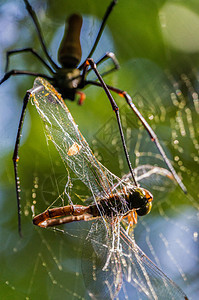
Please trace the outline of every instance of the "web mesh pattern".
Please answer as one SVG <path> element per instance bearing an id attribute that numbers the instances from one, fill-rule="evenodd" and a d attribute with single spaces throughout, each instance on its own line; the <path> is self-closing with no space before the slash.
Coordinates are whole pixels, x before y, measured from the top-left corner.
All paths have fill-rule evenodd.
<path id="1" fill-rule="evenodd" d="M 157 22 L 158 7 L 154 5 L 151 10 L 153 17 L 143 35 L 143 22 L 147 21 L 146 15 L 150 11 L 145 2 L 137 4 L 132 2 L 133 10 L 127 10 L 125 5 L 120 6 L 119 15 L 120 21 L 112 16 L 109 25 L 113 20 L 114 41 L 118 42 L 120 61 L 128 61 L 111 81 L 112 85 L 125 89 L 133 98 L 134 102 L 157 134 L 169 158 L 188 189 L 188 196 L 180 192 L 166 174 L 164 168 L 163 175 L 159 176 L 160 168 L 154 172 L 154 165 L 165 168 L 164 163 L 139 123 L 133 120 L 132 112 L 121 108 L 123 126 L 125 130 L 125 137 L 133 166 L 137 166 L 143 175 L 138 174 L 141 185 L 149 189 L 154 195 L 152 212 L 144 218 L 139 218 L 137 226 L 129 235 L 134 246 L 138 245 L 152 261 L 181 287 L 192 300 L 197 300 L 199 291 L 198 227 L 199 193 L 198 185 L 199 177 L 198 169 L 199 163 L 199 131 L 198 64 L 197 53 L 184 55 L 180 52 L 173 53 L 163 41 Z M 105 248 L 103 240 L 104 224 L 98 223 L 103 233 L 95 238 L 95 225 L 91 228 L 90 239 L 86 239 L 91 225 L 89 221 L 50 230 L 34 229 L 31 221 L 34 212 L 39 213 L 50 207 L 65 205 L 69 203 L 76 203 L 86 195 L 92 196 L 90 186 L 82 188 L 80 182 L 73 174 L 63 167 L 53 143 L 42 141 L 43 127 L 38 124 L 36 111 L 34 117 L 34 108 L 30 110 L 32 128 L 30 132 L 30 118 L 25 120 L 22 143 L 26 140 L 28 132 L 28 142 L 20 148 L 19 172 L 21 184 L 22 214 L 24 238 L 20 240 L 17 233 L 15 194 L 11 159 L 14 140 L 24 91 L 31 87 L 31 81 L 27 82 L 22 77 L 9 80 L 1 86 L 1 147 L 8 145 L 2 154 L 6 159 L 1 160 L 1 216 L 0 237 L 1 241 L 0 254 L 1 281 L 0 298 L 15 299 L 88 299 L 85 288 L 81 267 L 81 254 L 83 242 L 86 248 L 100 250 L 105 254 L 103 263 L 99 263 L 100 271 L 104 267 L 108 256 L 106 249 L 112 249 L 112 227 L 106 234 L 110 239 L 109 248 Z M 114 117 L 105 119 L 98 117 L 95 106 L 105 97 L 93 88 L 86 90 L 89 109 L 93 113 L 97 127 L 93 144 L 89 143 L 97 158 L 108 168 L 121 177 L 128 172 L 121 150 L 118 133 Z M 1 12 L 1 51 L 14 49 L 34 45 L 35 49 L 39 49 L 38 38 L 25 9 L 23 1 L 4 1 Z M 121 281 L 121 264 L 117 263 L 115 269 L 120 276 L 112 275 L 116 283 L 109 288 L 110 282 L 105 283 L 104 290 L 113 295 L 119 288 L 122 281 L 124 290 L 117 298 L 145 299 L 145 293 L 139 292 L 138 281 L 135 289 L 130 281 L 131 269 L 122 268 L 124 277 Z M 47 42 L 54 38 L 58 22 L 53 20 L 56 13 L 59 9 L 63 18 L 58 21 L 64 24 L 65 12 L 70 15 L 75 3 L 64 1 L 65 6 L 60 10 L 58 5 L 51 6 L 53 18 L 46 17 L 43 8 L 39 17 Z M 14 57 L 10 67 L 38 71 L 41 65 L 27 57 L 19 56 Z M 123 246 L 123 260 L 119 255 L 111 256 L 104 271 L 97 276 L 103 275 L 101 282 L 111 275 L 108 271 L 111 264 L 122 259 L 124 267 L 131 259 L 124 254 L 128 251 L 120 235 L 119 241 Z M 115 51 L 112 36 L 102 42 L 96 54 L 97 59 L 108 50 Z M 97 13 L 94 9 L 93 2 L 88 6 L 78 1 L 78 11 Z M 176 17 L 174 23 L 186 33 L 185 29 L 196 28 L 194 23 L 186 24 L 183 16 L 180 25 Z M 92 275 L 96 273 L 97 256 L 95 250 L 87 271 L 93 270 Z M 85 31 L 88 36 L 94 36 L 93 30 L 99 28 L 99 23 L 95 29 L 96 20 L 89 19 L 89 32 Z M 80 152 L 80 144 L 69 143 L 68 153 Z M 102 168 L 104 175 L 117 186 L 118 179 Z M 192 30 L 187 33 L 193 42 L 198 40 L 196 30 Z M 86 55 L 92 44 L 88 45 L 87 39 L 83 39 L 83 50 Z M 4 73 L 4 56 L 1 52 L 1 78 Z M 167 31 L 164 15 L 160 14 L 163 29 Z M 197 6 L 192 7 L 193 3 L 185 6 L 188 11 L 194 11 Z M 83 106 L 80 118 L 76 118 L 79 124 L 85 111 Z M 146 57 L 150 59 L 140 59 L 128 60 L 133 57 Z M 17 104 L 16 99 L 20 89 L 22 93 Z M 45 153 L 47 157 L 48 165 L 43 163 Z M 96 175 L 96 185 L 102 173 Z M 185 35 L 182 44 L 187 45 Z M 176 10 L 172 9 L 171 15 L 176 14 Z M 106 48 L 111 38 L 111 47 Z M 179 1 L 179 5 L 184 6 L 183 1 Z M 143 279 L 141 286 L 147 284 Z M 94 290 L 91 285 L 90 294 Z M 97 128 L 103 125 L 103 130 Z M 85 182 L 89 183 L 88 179 L 84 178 Z"/>
<path id="2" fill-rule="evenodd" d="M 94 250 L 85 250 L 86 255 L 91 251 L 92 260 L 83 260 L 82 267 L 86 285 L 89 295 L 94 299 L 113 299 L 119 294 L 123 294 L 126 298 L 130 297 L 129 290 L 125 288 L 125 281 L 133 286 L 139 295 L 143 294 L 150 299 L 156 299 L 161 298 L 165 295 L 171 299 L 186 299 L 185 294 L 176 286 L 174 282 L 164 275 L 148 258 L 136 244 L 134 239 L 129 234 L 132 229 L 129 229 L 127 222 L 119 217 L 114 221 L 110 221 L 102 210 L 101 215 L 103 221 L 94 223 L 88 235 L 87 239 L 89 248 Z M 82 182 L 86 184 L 91 191 L 94 203 L 98 197 L 106 197 L 110 193 L 114 192 L 130 184 L 130 175 L 124 176 L 121 181 L 100 163 L 98 161 L 92 153 L 87 143 L 79 131 L 69 111 L 60 96 L 44 79 L 37 79 L 34 87 L 31 93 L 33 101 L 40 115 L 44 121 L 48 139 L 52 141 L 60 154 L 62 158 Z M 163 176 L 172 182 L 172 175 L 167 170 L 157 167 L 146 166 L 136 169 L 137 176 L 140 181 L 145 177 L 147 178 L 155 175 L 159 182 Z M 121 195 L 121 201 L 124 201 L 122 194 Z"/>

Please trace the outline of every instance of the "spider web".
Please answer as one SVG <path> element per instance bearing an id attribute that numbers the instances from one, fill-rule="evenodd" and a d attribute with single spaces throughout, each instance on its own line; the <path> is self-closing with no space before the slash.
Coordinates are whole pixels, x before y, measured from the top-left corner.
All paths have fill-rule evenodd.
<path id="1" fill-rule="evenodd" d="M 147 216 L 139 219 L 134 232 L 136 244 L 171 278 L 193 299 L 197 292 L 198 265 L 197 212 L 198 208 L 196 199 L 197 193 L 197 168 L 194 168 L 198 152 L 197 143 L 197 103 L 183 103 L 179 96 L 179 92 L 172 87 L 172 83 L 169 78 L 162 98 L 156 97 L 153 101 L 160 101 L 159 105 L 147 102 L 144 92 L 135 94 L 134 101 L 139 104 L 140 109 L 148 120 L 155 120 L 153 127 L 157 134 L 157 127 L 169 123 L 166 127 L 167 138 L 173 142 L 165 145 L 169 157 L 171 157 L 170 150 L 174 155 L 175 169 L 181 173 L 183 181 L 188 189 L 188 196 L 184 195 L 178 187 L 169 187 L 165 181 L 156 182 L 152 179 L 145 183 L 147 188 L 151 187 L 150 191 L 154 194 L 153 208 L 151 213 Z M 73 203 L 79 203 L 88 196 L 88 192 L 77 178 L 68 171 L 64 172 L 50 141 L 46 148 L 50 156 L 51 166 L 50 173 L 46 171 L 44 180 L 37 167 L 33 179 L 32 197 L 26 192 L 23 196 L 27 197 L 26 204 L 23 210 L 29 221 L 23 227 L 26 238 L 20 241 L 13 235 L 9 237 L 9 264 L 6 257 L 7 267 L 3 273 L 3 290 L 7 289 L 9 295 L 23 295 L 27 298 L 34 298 L 39 293 L 42 297 L 52 298 L 81 299 L 87 298 L 81 267 L 83 245 L 90 229 L 91 223 L 69 224 L 59 229 L 53 230 L 32 229 L 31 221 L 31 206 L 38 212 L 42 212 L 48 207 L 63 205 L 68 199 L 63 198 L 68 194 L 73 199 Z M 134 162 L 137 166 L 145 164 L 155 164 L 161 167 L 165 167 L 164 163 L 145 132 L 126 106 L 121 106 L 121 113 L 127 142 L 130 152 L 135 148 L 136 158 Z M 95 153 L 107 167 L 111 169 L 111 157 L 114 153 L 114 163 L 119 166 L 120 175 L 125 174 L 125 161 L 121 153 L 118 134 L 115 130 L 115 121 L 113 117 L 104 125 L 103 129 L 96 132 L 93 148 Z M 130 292 L 136 299 L 140 297 L 138 291 L 131 288 Z M 162 101 L 170 95 L 171 103 L 164 103 L 164 107 L 159 106 Z M 189 154 L 185 152 L 184 139 L 189 142 Z M 111 136 L 113 141 L 109 148 L 104 148 Z M 193 161 L 191 165 L 194 169 L 188 169 L 186 160 Z M 172 102 L 174 110 L 165 112 L 165 107 L 169 108 Z M 4 229 L 3 236 L 9 235 L 8 230 Z M 17 281 L 12 270 L 17 270 Z M 154 86 L 159 86 L 159 75 L 157 82 Z M 30 253 L 29 259 L 23 253 Z M 27 283 L 24 290 L 24 276 Z M 143 67 L 149 66 L 145 60 Z M 150 94 L 147 88 L 145 94 Z M 194 109 L 189 109 L 190 104 Z M 192 174 L 191 180 L 187 180 Z M 42 285 L 44 289 L 38 289 Z M 120 295 L 124 297 L 128 293 Z M 24 266 L 20 270 L 19 266 Z"/>
<path id="2" fill-rule="evenodd" d="M 177 82 L 168 71 L 164 73 L 149 61 L 145 60 L 132 60 L 128 65 L 128 71 L 133 70 L 137 76 L 134 83 L 137 91 L 134 95 L 133 100 L 149 123 L 153 119 L 153 128 L 157 135 L 160 137 L 169 158 L 174 158 L 175 168 L 182 178 L 188 190 L 188 195 L 186 196 L 178 189 L 168 194 L 166 187 L 164 191 L 164 183 L 155 188 L 152 183 L 152 189 L 154 198 L 153 213 L 139 221 L 135 231 L 135 240 L 144 252 L 164 270 L 166 274 L 182 287 L 193 299 L 198 292 L 197 284 L 198 278 L 198 260 L 197 256 L 198 250 L 198 189 L 196 186 L 198 175 L 198 131 L 197 127 L 198 121 L 198 105 L 197 92 L 191 82 L 185 74 L 181 74 L 181 81 Z M 129 150 L 134 149 L 136 156 L 134 163 L 137 166 L 152 162 L 160 166 L 165 167 L 164 163 L 155 148 L 149 140 L 146 132 L 140 128 L 138 123 L 127 110 L 122 117 L 126 130 L 126 139 Z M 104 133 L 107 140 L 114 136 L 114 125 L 110 126 L 108 121 L 104 132 L 100 131 L 96 134 L 96 140 L 100 141 Z M 117 137 L 112 139 L 112 150 L 107 150 L 107 154 L 109 151 L 115 151 L 115 145 L 118 145 Z M 119 159 L 120 167 L 124 167 L 122 159 Z M 187 87 L 186 94 L 182 92 L 182 87 Z M 127 91 L 131 90 L 130 86 L 127 82 Z M 146 73 L 155 75 L 149 77 Z M 142 83 L 146 88 L 141 87 Z"/>
<path id="3" fill-rule="evenodd" d="M 124 75 L 118 75 L 118 83 L 113 83 L 120 88 L 125 77 L 125 89 L 132 95 L 135 102 L 162 142 L 169 158 L 174 162 L 175 168 L 180 175 L 188 190 L 188 195 L 184 195 L 177 187 L 168 190 L 165 181 L 154 184 L 154 180 L 146 184 L 154 195 L 154 200 L 152 212 L 144 218 L 140 219 L 134 231 L 136 244 L 171 278 L 182 288 L 191 299 L 197 299 L 198 289 L 199 268 L 198 255 L 198 151 L 198 117 L 199 109 L 197 72 L 194 76 L 194 80 L 189 80 L 189 75 L 183 74 L 177 80 L 168 72 L 164 73 L 147 61 L 135 60 L 128 63 L 127 67 L 120 71 Z M 0 282 L 1 280 L 0 297 L 8 299 L 32 299 L 40 297 L 46 299 L 83 299 L 87 297 L 81 267 L 83 243 L 90 229 L 91 223 L 71 224 L 55 230 L 43 230 L 34 228 L 31 222 L 32 216 L 32 206 L 38 214 L 50 206 L 61 206 L 66 200 L 64 190 L 67 181 L 68 194 L 72 197 L 74 203 L 79 203 L 88 197 L 88 191 L 74 175 L 66 171 L 50 141 L 46 147 L 44 137 L 42 142 L 33 136 L 28 150 L 37 150 L 37 143 L 43 143 L 37 156 L 30 155 L 27 159 L 33 160 L 33 169 L 26 163 L 26 169 L 20 176 L 23 183 L 22 189 L 23 209 L 23 233 L 24 237 L 21 241 L 16 234 L 16 214 L 11 205 L 15 200 L 8 184 L 11 180 L 9 173 L 6 178 L 9 182 L 4 184 L 1 190 L 1 197 L 9 199 L 6 203 L 2 202 L 1 231 L 1 256 L 0 260 L 1 270 Z M 122 103 L 121 112 L 128 149 L 134 165 L 139 166 L 145 164 L 156 164 L 161 167 L 166 167 L 164 163 L 139 123 L 133 119 L 132 113 Z M 109 169 L 119 176 L 128 172 L 121 150 L 118 133 L 114 118 L 110 118 L 102 127 L 94 131 L 94 138 L 92 148 L 98 159 Z M 42 135 L 43 127 L 35 121 L 33 126 L 38 135 Z M 32 190 L 30 190 L 30 181 L 23 176 L 28 170 L 31 175 Z M 135 299 L 139 297 L 136 291 L 132 291 Z M 51 161 L 48 165 L 44 163 L 45 159 Z M 8 217 L 14 220 L 11 226 Z M 9 217 L 3 212 L 10 211 Z M 22 150 L 20 162 L 23 166 L 22 154 Z M 133 75 L 129 74 L 130 70 L 134 70 Z M 127 82 L 130 77 L 132 82 Z"/>

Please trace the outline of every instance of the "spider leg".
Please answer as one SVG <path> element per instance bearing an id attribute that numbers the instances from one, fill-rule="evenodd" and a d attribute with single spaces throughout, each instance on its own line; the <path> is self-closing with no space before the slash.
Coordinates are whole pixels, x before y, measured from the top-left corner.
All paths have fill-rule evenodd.
<path id="1" fill-rule="evenodd" d="M 96 62 L 96 66 L 98 66 L 102 63 L 108 59 L 111 59 L 114 65 L 111 69 L 101 74 L 102 78 L 103 77 L 111 73 L 116 70 L 118 70 L 120 66 L 119 67 L 119 63 L 114 53 L 112 52 L 108 52 Z M 90 68 L 87 72 L 87 75 L 92 69 Z"/>
<path id="2" fill-rule="evenodd" d="M 40 25 L 36 14 L 32 7 L 29 3 L 28 0 L 24 0 L 26 7 L 27 10 L 31 17 L 36 28 L 41 45 L 44 52 L 46 56 L 46 57 L 54 69 L 58 69 L 59 68 L 57 64 L 53 61 L 49 54 L 47 50 L 47 48 L 45 44 Z"/>
<path id="3" fill-rule="evenodd" d="M 97 46 L 103 32 L 104 28 L 106 24 L 106 22 L 110 14 L 117 2 L 117 0 L 113 0 L 108 7 L 103 18 L 101 25 L 96 38 L 92 48 L 91 48 L 90 52 L 84 62 L 80 65 L 79 69 L 81 70 L 83 69 L 86 62 L 91 56 L 92 58 L 92 55 L 94 52 Z"/>
<path id="4" fill-rule="evenodd" d="M 4 74 L 4 77 L 1 79 L 0 84 L 0 85 L 7 80 L 12 76 L 17 75 L 28 75 L 38 77 L 38 76 L 46 79 L 50 81 L 54 80 L 51 77 L 44 74 L 32 72 L 19 70 L 12 70 Z"/>
<path id="5" fill-rule="evenodd" d="M 126 98 L 125 99 L 127 103 L 139 119 L 145 128 L 149 135 L 152 142 L 154 142 L 159 152 L 163 158 L 168 167 L 176 181 L 186 195 L 187 192 L 187 190 L 186 188 L 182 182 L 180 178 L 173 167 L 171 163 L 167 157 L 165 152 L 160 143 L 157 136 L 151 127 L 139 111 L 133 102 L 131 97 L 130 96 L 127 92 L 111 86 L 107 85 L 107 88 L 112 91 L 116 93 L 120 96 L 124 98 Z M 90 84 L 101 87 L 103 86 L 98 82 L 97 82 L 89 80 L 84 83 L 86 84 Z"/>
<path id="6" fill-rule="evenodd" d="M 20 194 L 20 182 L 18 174 L 18 166 L 19 156 L 18 156 L 20 141 L 22 134 L 21 135 L 26 110 L 30 95 L 30 93 L 28 90 L 23 100 L 23 104 L 21 114 L 19 123 L 18 128 L 17 135 L 15 143 L 14 151 L 13 156 L 14 171 L 15 177 L 15 181 L 17 200 L 18 219 L 18 231 L 20 236 L 22 236 L 21 229 L 21 213 Z"/>
<path id="7" fill-rule="evenodd" d="M 93 70 L 95 73 L 97 77 L 100 82 L 100 85 L 104 90 L 109 100 L 113 110 L 115 112 L 119 129 L 120 134 L 124 151 L 128 165 L 131 175 L 132 173 L 132 178 L 134 182 L 135 185 L 138 186 L 138 184 L 135 178 L 134 174 L 129 157 L 125 141 L 122 127 L 120 118 L 119 109 L 119 108 L 116 103 L 109 90 L 109 89 L 102 78 L 97 69 L 97 67 L 93 60 L 94 59 L 89 58 L 86 62 L 84 67 L 83 74 L 86 74 L 87 68 L 90 66 Z"/>
<path id="8" fill-rule="evenodd" d="M 113 68 L 115 69 L 119 69 L 119 63 L 114 53 L 112 52 L 108 52 L 104 54 L 96 63 L 97 66 L 101 63 L 108 59 L 111 59 L 113 62 L 115 67 Z"/>
<path id="9" fill-rule="evenodd" d="M 19 123 L 17 133 L 14 150 L 13 156 L 12 158 L 14 166 L 15 183 L 17 200 L 18 220 L 18 231 L 20 236 L 22 236 L 21 229 L 21 210 L 20 187 L 20 182 L 18 174 L 18 165 L 19 157 L 18 155 L 19 151 L 19 147 L 22 134 L 22 131 L 25 114 L 28 102 L 30 98 L 31 92 L 37 89 L 40 89 L 40 87 L 35 87 L 37 88 L 33 89 L 27 91 L 25 96 L 24 96 L 22 109 Z"/>
<path id="10" fill-rule="evenodd" d="M 43 58 L 32 48 L 25 48 L 21 49 L 13 50 L 7 52 L 6 57 L 6 63 L 5 72 L 7 72 L 10 58 L 11 55 L 25 52 L 29 52 L 33 54 L 36 58 L 40 60 L 51 73 L 54 73 L 53 69 L 49 66 Z"/>

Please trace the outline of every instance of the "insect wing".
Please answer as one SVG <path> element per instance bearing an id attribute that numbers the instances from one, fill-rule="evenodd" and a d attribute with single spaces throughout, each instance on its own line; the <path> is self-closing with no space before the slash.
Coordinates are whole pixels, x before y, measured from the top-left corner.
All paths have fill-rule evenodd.
<path id="1" fill-rule="evenodd" d="M 85 251 L 83 252 L 82 267 L 86 286 L 89 294 L 92 299 L 168 299 L 188 299 L 183 291 L 158 268 L 144 253 L 138 246 L 134 239 L 133 229 L 129 230 L 127 218 L 120 221 L 105 224 L 99 220 L 93 224 L 85 242 Z M 176 186 L 173 176 L 168 170 L 154 166 L 148 165 L 143 165 L 135 169 L 136 178 L 138 182 L 147 187 L 157 185 L 162 186 L 163 190 L 158 190 L 158 195 L 165 194 L 165 190 L 172 189 Z M 122 177 L 121 181 L 125 184 L 131 184 L 129 174 Z M 118 188 L 117 184 L 113 187 L 113 191 Z"/>
<path id="2" fill-rule="evenodd" d="M 41 78 L 37 78 L 31 91 L 31 99 L 44 122 L 48 139 L 52 141 L 62 158 L 84 184 L 91 190 L 94 195 L 101 193 L 105 194 L 115 182 L 120 180 L 100 163 L 93 154 L 88 144 L 80 132 L 77 125 L 63 100 L 58 92 L 45 80 Z"/>
<path id="3" fill-rule="evenodd" d="M 94 223 L 93 223 L 84 244 L 84 248 L 82 252 L 82 272 L 84 277 L 84 281 L 89 295 L 92 299 L 102 299 L 106 300 L 113 299 L 116 297 L 120 290 L 122 285 L 122 274 L 121 269 L 117 263 L 117 251 L 110 251 L 113 249 L 114 237 L 110 224 L 107 223 L 106 225 L 100 220 L 98 220 Z"/>
<path id="4" fill-rule="evenodd" d="M 160 194 L 164 192 L 175 188 L 175 181 L 173 176 L 171 172 L 164 168 L 147 164 L 145 165 L 141 165 L 135 168 L 134 171 L 137 182 L 139 182 L 140 186 L 145 188 L 150 191 L 154 194 L 154 191 L 158 190 L 159 194 L 158 197 L 160 197 Z M 132 177 L 131 173 L 127 173 L 129 174 L 125 174 L 121 179 L 120 182 L 116 184 L 112 187 L 112 191 L 116 190 L 117 189 L 119 185 L 123 184 L 124 185 L 132 185 Z"/>
<path id="5" fill-rule="evenodd" d="M 121 227 L 120 234 L 120 240 L 122 252 L 122 255 L 120 255 L 120 260 L 122 267 L 125 280 L 126 283 L 131 283 L 137 290 L 140 295 L 143 295 L 142 300 L 144 296 L 145 294 L 146 299 L 180 299 L 187 299 L 187 298 L 183 291 L 170 279 L 150 260 L 138 246 L 135 242 L 134 238 L 126 234 L 125 230 Z"/>
<path id="6" fill-rule="evenodd" d="M 86 286 L 90 297 L 94 299 L 165 299 L 169 300 L 174 299 L 176 300 L 187 299 L 187 297 L 179 287 L 171 280 L 152 262 L 136 244 L 134 238 L 129 236 L 124 229 L 120 226 L 119 222 L 113 226 L 110 224 L 106 224 L 106 228 L 102 221 L 97 221 L 91 228 L 86 243 L 86 249 L 84 249 L 82 263 L 82 269 Z"/>

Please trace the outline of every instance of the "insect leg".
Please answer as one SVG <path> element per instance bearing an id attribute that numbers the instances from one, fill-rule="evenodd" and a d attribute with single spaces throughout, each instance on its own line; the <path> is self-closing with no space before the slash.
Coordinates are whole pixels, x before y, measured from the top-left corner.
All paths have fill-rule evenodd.
<path id="1" fill-rule="evenodd" d="M 30 15 L 36 28 L 41 45 L 46 56 L 46 57 L 52 66 L 53 68 L 57 69 L 59 68 L 57 64 L 53 61 L 48 52 L 44 40 L 41 29 L 37 16 L 35 12 L 29 3 L 28 0 L 24 0 L 26 7 L 26 8 Z"/>
<path id="2" fill-rule="evenodd" d="M 131 227 L 137 224 L 137 214 L 136 210 L 132 211 L 127 215 L 123 217 L 126 218 L 127 217 L 130 228 Z"/>
<path id="3" fill-rule="evenodd" d="M 97 46 L 103 32 L 104 28 L 106 24 L 106 22 L 109 16 L 117 2 L 117 0 L 113 0 L 108 7 L 103 18 L 101 25 L 96 38 L 92 48 L 90 52 L 84 62 L 80 65 L 79 69 L 82 70 L 88 58 L 92 57 L 92 55 L 94 52 Z"/>
<path id="4" fill-rule="evenodd" d="M 25 52 L 29 52 L 31 53 L 43 63 L 48 70 L 52 73 L 54 73 L 53 69 L 49 66 L 41 56 L 32 48 L 25 48 L 21 49 L 13 50 L 7 52 L 6 57 L 6 63 L 5 72 L 7 72 L 10 58 L 11 55 Z"/>
<path id="5" fill-rule="evenodd" d="M 108 89 L 116 93 L 120 96 L 124 98 L 126 98 L 125 99 L 127 103 L 139 119 L 148 133 L 152 142 L 154 142 L 159 152 L 163 158 L 168 167 L 176 181 L 186 195 L 187 192 L 187 190 L 186 188 L 177 174 L 171 163 L 167 157 L 165 152 L 161 145 L 157 136 L 151 127 L 139 111 L 133 102 L 132 99 L 128 93 L 124 91 L 114 87 L 107 85 Z M 93 81 L 87 81 L 84 83 L 89 84 L 91 84 L 97 86 L 102 87 L 100 83 Z"/>
<path id="6" fill-rule="evenodd" d="M 132 173 L 132 178 L 134 182 L 135 185 L 138 186 L 138 184 L 135 178 L 133 169 L 132 168 L 127 149 L 125 141 L 122 127 L 119 112 L 119 108 L 116 103 L 109 90 L 103 79 L 99 73 L 97 69 L 96 65 L 93 60 L 93 59 L 90 58 L 86 61 L 85 68 L 82 73 L 86 73 L 86 69 L 87 69 L 89 65 L 94 71 L 96 75 L 100 82 L 101 87 L 103 88 L 109 100 L 113 110 L 115 112 L 119 129 L 120 134 L 122 142 L 123 147 L 128 165 L 131 175 Z"/>

